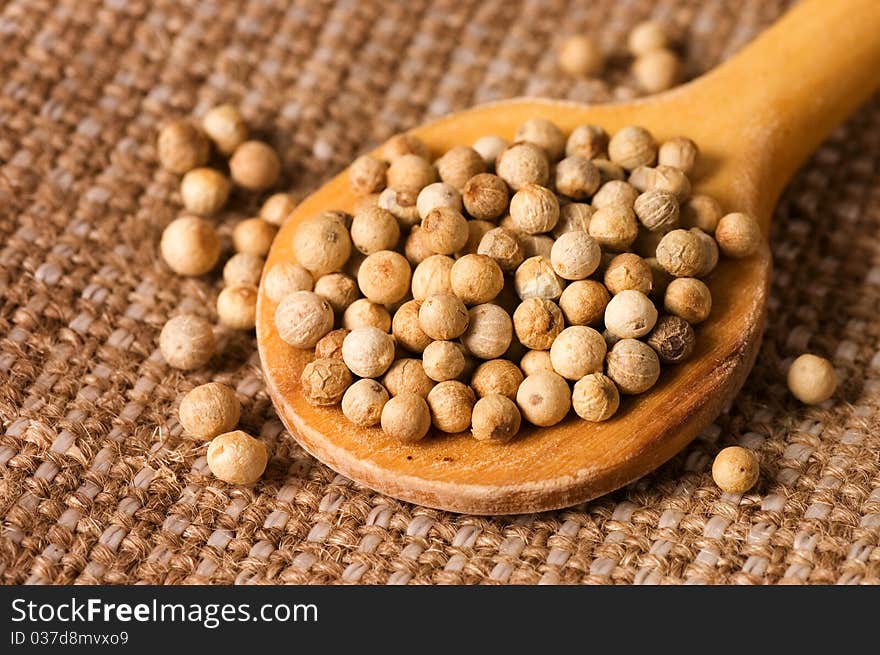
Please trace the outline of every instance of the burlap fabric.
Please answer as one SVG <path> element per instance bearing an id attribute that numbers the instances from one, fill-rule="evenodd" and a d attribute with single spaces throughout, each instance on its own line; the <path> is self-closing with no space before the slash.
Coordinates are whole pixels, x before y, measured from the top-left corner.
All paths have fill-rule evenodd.
<path id="1" fill-rule="evenodd" d="M 595 33 L 607 49 L 620 48 L 629 27 L 651 14 L 680 27 L 689 75 L 696 75 L 733 53 L 785 10 L 785 0 L 574 2 L 531 0 L 372 2 L 255 1 L 247 2 L 12 0 L 0 8 L 0 513 L 0 578 L 6 583 L 857 583 L 880 582 L 880 182 L 880 102 L 876 98 L 825 143 L 791 185 L 777 211 L 773 236 L 776 267 L 767 334 L 755 371 L 731 410 L 674 461 L 623 491 L 565 511 L 501 519 L 454 515 L 397 502 L 357 486 L 307 456 L 280 425 L 264 390 L 253 337 L 220 331 L 223 355 L 193 375 L 167 368 L 157 350 L 158 332 L 169 315 L 186 309 L 211 318 L 220 280 L 178 278 L 156 259 L 158 236 L 179 210 L 177 177 L 157 169 L 154 144 L 157 125 L 225 100 L 240 103 L 248 119 L 283 152 L 288 186 L 304 191 L 315 187 L 367 147 L 426 118 L 482 102 L 526 93 L 594 102 L 633 95 L 624 60 L 614 61 L 605 81 L 576 81 L 558 74 L 553 50 L 565 33 L 582 29 Z M 226 486 L 206 472 L 204 445 L 183 439 L 175 415 L 180 394 L 212 378 L 233 385 L 243 402 L 243 426 L 269 442 L 273 457 L 266 478 L 254 490 Z M 836 401 L 815 409 L 801 406 L 786 393 L 783 372 L 788 359 L 807 348 L 832 358 L 844 382 Z M 763 474 L 757 489 L 741 498 L 722 494 L 710 480 L 711 459 L 720 446 L 739 442 L 760 453 Z M 222 219 L 226 238 L 235 219 L 254 210 L 256 199 L 240 196 Z"/>

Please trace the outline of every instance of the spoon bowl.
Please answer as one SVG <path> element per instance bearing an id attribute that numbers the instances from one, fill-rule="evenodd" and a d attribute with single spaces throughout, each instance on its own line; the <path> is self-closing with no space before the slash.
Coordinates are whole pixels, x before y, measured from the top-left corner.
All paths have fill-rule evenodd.
<path id="1" fill-rule="evenodd" d="M 623 398 L 619 412 L 605 423 L 587 423 L 573 415 L 550 429 L 525 425 L 514 441 L 501 445 L 478 442 L 468 434 L 432 434 L 416 444 L 400 444 L 377 428 L 358 428 L 345 420 L 338 407 L 318 408 L 306 403 L 298 377 L 314 353 L 295 349 L 280 339 L 274 323 L 275 305 L 261 289 L 258 300 L 257 337 L 267 387 L 283 423 L 306 450 L 333 469 L 369 487 L 401 499 L 436 508 L 476 514 L 526 513 L 565 507 L 610 492 L 646 474 L 676 454 L 723 411 L 741 388 L 754 362 L 764 325 L 771 270 L 771 256 L 766 244 L 752 257 L 741 260 L 724 259 L 706 280 L 713 294 L 713 310 L 708 320 L 698 326 L 695 352 L 686 363 L 664 368 L 658 384 L 645 394 Z M 777 197 L 792 174 L 829 131 L 880 85 L 880 7 L 875 0 L 805 0 L 732 60 L 702 78 L 667 93 L 631 103 L 588 106 L 567 102 L 526 98 L 493 103 L 457 113 L 412 130 L 436 156 L 457 145 L 468 145 L 488 133 L 511 139 L 520 124 L 531 118 L 547 118 L 567 133 L 581 124 L 599 124 L 611 133 L 633 123 L 648 128 L 660 143 L 674 136 L 687 136 L 697 142 L 702 154 L 692 177 L 694 192 L 714 196 L 725 210 L 753 213 L 766 233 Z M 327 209 L 351 210 L 356 200 L 344 171 L 302 202 L 281 227 L 264 268 L 293 259 L 292 238 L 299 222 Z"/>

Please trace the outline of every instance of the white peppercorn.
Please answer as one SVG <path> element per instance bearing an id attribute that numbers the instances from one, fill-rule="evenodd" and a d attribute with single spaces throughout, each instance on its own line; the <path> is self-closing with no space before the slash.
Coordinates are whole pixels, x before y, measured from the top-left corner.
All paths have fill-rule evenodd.
<path id="1" fill-rule="evenodd" d="M 377 203 L 378 206 L 390 212 L 394 215 L 402 229 L 409 229 L 418 223 L 420 219 L 417 206 L 418 189 L 404 188 L 399 189 L 391 188 L 386 188 L 380 194 Z"/>
<path id="2" fill-rule="evenodd" d="M 246 253 L 264 258 L 268 253 L 278 229 L 260 218 L 251 218 L 239 222 L 233 230 L 233 244 L 236 251 L 240 253 Z"/>
<path id="3" fill-rule="evenodd" d="M 292 244 L 294 255 L 299 263 L 307 269 L 316 277 L 332 272 L 340 271 L 346 263 L 351 253 L 351 241 L 349 231 L 342 221 L 325 214 L 320 214 L 302 222 L 295 231 Z"/>
<path id="4" fill-rule="evenodd" d="M 461 336 L 466 330 L 469 318 L 467 310 L 463 302 L 457 296 L 450 294 L 437 294 L 429 297 L 423 301 L 419 311 L 419 322 L 423 331 L 433 339 L 441 341 L 455 339 Z"/>
<path id="5" fill-rule="evenodd" d="M 715 231 L 715 238 L 720 249 L 725 256 L 733 258 L 743 258 L 753 255 L 759 248 L 763 239 L 760 227 L 757 222 L 751 215 L 740 212 L 724 215 L 719 221 Z"/>
<path id="6" fill-rule="evenodd" d="M 256 319 L 256 305 L 258 293 L 257 287 L 253 285 L 236 285 L 224 288 L 217 297 L 217 309 L 218 319 L 221 324 L 229 328 L 239 330 L 254 330 Z"/>
<path id="7" fill-rule="evenodd" d="M 506 139 L 497 135 L 488 135 L 480 138 L 472 145 L 473 149 L 482 157 L 488 170 L 494 169 L 497 160 L 499 156 L 509 145 Z"/>
<path id="8" fill-rule="evenodd" d="M 175 272 L 181 275 L 194 276 L 202 275 L 213 269 L 220 255 L 220 242 L 215 229 L 211 223 L 199 217 L 185 215 L 171 222 L 163 231 L 160 243 L 160 252 L 167 265 Z"/>
<path id="9" fill-rule="evenodd" d="M 432 340 L 421 328 L 419 321 L 419 312 L 421 305 L 420 300 L 410 300 L 399 307 L 392 318 L 392 334 L 400 346 L 415 353 L 421 353 Z"/>
<path id="10" fill-rule="evenodd" d="M 481 364 L 475 369 L 470 384 L 479 398 L 494 394 L 499 394 L 514 400 L 519 386 L 525 377 L 519 367 L 507 359 L 492 359 Z M 545 353 L 547 351 L 534 351 Z"/>
<path id="11" fill-rule="evenodd" d="M 450 341 L 432 341 L 424 350 L 422 358 L 422 364 L 425 374 L 431 379 L 437 382 L 441 382 L 458 378 L 465 369 L 465 355 L 460 345 Z"/>
<path id="12" fill-rule="evenodd" d="M 470 178 L 486 171 L 486 163 L 477 151 L 468 146 L 456 146 L 448 151 L 435 162 L 441 180 L 457 189 L 461 190 Z"/>
<path id="13" fill-rule="evenodd" d="M 238 285 L 242 284 L 255 286 L 259 285 L 260 280 L 264 263 L 264 258 L 246 253 L 237 253 L 226 262 L 223 269 L 223 277 L 224 283 L 228 286 Z"/>
<path id="14" fill-rule="evenodd" d="M 575 383 L 572 395 L 572 407 L 579 417 L 585 420 L 593 422 L 601 422 L 609 419 L 618 411 L 620 401 L 619 393 L 615 384 L 609 377 L 600 372 L 594 372 L 583 377 Z"/>
<path id="15" fill-rule="evenodd" d="M 300 264 L 291 262 L 282 262 L 275 265 L 267 272 L 264 283 L 264 290 L 267 296 L 274 302 L 280 302 L 285 296 L 298 291 L 312 291 L 314 282 L 311 273 Z"/>
<path id="16" fill-rule="evenodd" d="M 248 127 L 239 109 L 233 105 L 225 104 L 213 108 L 206 113 L 202 119 L 202 126 L 209 138 L 213 141 L 219 152 L 227 156 L 232 154 L 238 146 L 242 144 L 248 137 Z"/>
<path id="17" fill-rule="evenodd" d="M 645 21 L 635 26 L 630 33 L 628 39 L 628 46 L 631 53 L 636 56 L 640 56 L 661 49 L 666 48 L 669 44 L 669 38 L 663 26 L 659 23 L 655 21 Z"/>
<path id="18" fill-rule="evenodd" d="M 712 236 L 697 228 L 691 228 L 690 231 L 699 237 L 703 248 L 702 264 L 697 274 L 698 277 L 706 277 L 712 272 L 717 265 L 719 260 L 719 251 L 718 244 Z"/>
<path id="19" fill-rule="evenodd" d="M 503 272 L 512 272 L 521 264 L 524 258 L 523 249 L 519 238 L 514 232 L 505 228 L 499 227 L 487 232 L 482 238 L 477 249 L 477 254 L 488 256 L 495 260 Z"/>
<path id="20" fill-rule="evenodd" d="M 414 393 L 424 398 L 433 387 L 435 383 L 426 375 L 421 359 L 403 358 L 395 361 L 389 368 L 383 378 L 383 384 L 391 395 L 395 396 L 405 393 Z"/>
<path id="21" fill-rule="evenodd" d="M 502 290 L 504 283 L 504 276 L 502 270 L 495 260 L 488 256 L 477 254 L 467 254 L 455 261 L 450 272 L 450 282 L 453 293 L 457 296 L 467 305 L 473 305 L 487 303 L 494 299 Z"/>
<path id="22" fill-rule="evenodd" d="M 530 183 L 545 186 L 549 183 L 550 168 L 548 158 L 544 150 L 530 143 L 513 143 L 500 154 L 496 164 L 496 172 L 508 185 L 512 190 L 517 191 Z"/>
<path id="23" fill-rule="evenodd" d="M 525 378 L 518 390 L 516 400 L 523 417 L 534 425 L 546 427 L 559 423 L 568 413 L 571 407 L 571 393 L 568 385 L 562 377 L 552 372 L 540 372 Z"/>
<path id="24" fill-rule="evenodd" d="M 327 334 L 333 327 L 334 316 L 333 311 L 329 303 L 319 295 L 311 291 L 298 291 L 287 295 L 280 301 L 275 313 L 275 325 L 282 340 L 297 348 L 306 349 L 314 347 L 320 338 Z"/>
<path id="25" fill-rule="evenodd" d="M 483 397 L 475 403 L 472 412 L 472 435 L 479 441 L 486 441 L 496 443 L 505 443 L 511 440 L 519 431 L 521 423 L 521 417 L 519 409 L 511 399 L 502 395 L 494 394 Z"/>
<path id="26" fill-rule="evenodd" d="M 661 165 L 676 167 L 688 176 L 693 170 L 699 155 L 699 150 L 695 142 L 688 138 L 679 136 L 671 139 L 665 142 L 660 146 L 658 154 L 658 163 Z"/>
<path id="27" fill-rule="evenodd" d="M 624 338 L 614 344 L 607 356 L 607 374 L 616 384 L 620 392 L 627 394 L 638 394 L 648 390 L 656 383 L 660 374 L 660 363 L 657 355 L 651 347 L 644 343 L 635 339 Z"/>
<path id="28" fill-rule="evenodd" d="M 348 170 L 350 185 L 355 194 L 362 196 L 382 191 L 386 185 L 386 173 L 389 167 L 387 162 L 378 159 L 370 155 L 363 155 L 354 160 Z"/>
<path id="29" fill-rule="evenodd" d="M 670 274 L 677 277 L 694 277 L 706 266 L 706 259 L 707 253 L 699 236 L 687 230 L 681 229 L 676 229 L 665 235 L 657 245 L 656 256 L 658 263 Z"/>
<path id="30" fill-rule="evenodd" d="M 789 389 L 796 398 L 806 404 L 820 404 L 832 397 L 837 387 L 837 378 L 833 365 L 827 359 L 811 354 L 803 354 L 793 361 L 787 375 L 787 382 Z"/>
<path id="31" fill-rule="evenodd" d="M 404 252 L 407 259 L 411 265 L 416 266 L 426 259 L 434 254 L 429 246 L 426 233 L 417 225 L 412 227 L 410 233 L 406 239 L 404 246 Z"/>
<path id="32" fill-rule="evenodd" d="M 659 318 L 654 328 L 645 341 L 656 351 L 661 362 L 667 364 L 675 364 L 686 360 L 694 350 L 696 337 L 694 331 L 689 322 L 677 316 L 666 315 Z"/>
<path id="33" fill-rule="evenodd" d="M 445 255 L 432 255 L 421 262 L 414 270 L 412 276 L 412 294 L 414 299 L 421 301 L 429 296 L 442 293 L 452 293 L 452 287 L 450 279 L 450 274 L 455 260 Z"/>
<path id="34" fill-rule="evenodd" d="M 634 211 L 625 205 L 619 204 L 613 204 L 599 208 L 592 216 L 589 225 L 589 236 L 596 240 L 603 249 L 616 252 L 625 251 L 632 245 L 638 235 L 638 223 Z"/>
<path id="35" fill-rule="evenodd" d="M 559 161 L 555 170 L 555 186 L 558 193 L 576 200 L 583 200 L 594 194 L 600 185 L 600 175 L 598 170 L 589 159 L 577 155 L 573 155 Z"/>
<path id="36" fill-rule="evenodd" d="M 407 154 L 399 157 L 392 161 L 386 172 L 387 187 L 396 188 L 408 188 L 420 190 L 426 186 L 435 182 L 437 178 L 437 172 L 428 160 L 415 154 Z"/>
<path id="37" fill-rule="evenodd" d="M 416 204 L 418 213 L 421 218 L 425 219 L 432 210 L 438 207 L 446 207 L 459 212 L 462 210 L 462 194 L 452 185 L 441 182 L 434 182 L 422 188 L 418 195 Z"/>
<path id="38" fill-rule="evenodd" d="M 281 163 L 274 149 L 263 141 L 251 140 L 242 143 L 236 147 L 229 161 L 230 176 L 235 183 L 244 188 L 257 191 L 266 189 L 276 184 L 281 172 Z"/>
<path id="39" fill-rule="evenodd" d="M 602 322 L 607 305 L 610 300 L 610 294 L 602 283 L 592 280 L 581 280 L 569 284 L 562 293 L 559 300 L 559 305 L 568 323 L 572 325 L 595 325 Z"/>
<path id="40" fill-rule="evenodd" d="M 604 276 L 604 284 L 613 295 L 629 289 L 633 289 L 647 295 L 651 293 L 653 279 L 650 267 L 644 259 L 632 253 L 623 253 L 614 257 L 606 269 Z"/>
<path id="41" fill-rule="evenodd" d="M 601 250 L 598 243 L 584 231 L 573 231 L 561 235 L 555 242 L 551 250 L 551 263 L 556 274 L 567 280 L 583 280 L 593 274 L 600 264 L 601 256 Z"/>
<path id="42" fill-rule="evenodd" d="M 381 427 L 386 434 L 405 444 L 417 442 L 426 436 L 431 426 L 431 415 L 425 399 L 415 394 L 405 392 L 391 398 L 383 407 L 381 415 Z"/>
<path id="43" fill-rule="evenodd" d="M 559 51 L 558 60 L 560 68 L 565 72 L 571 75 L 584 76 L 594 76 L 601 73 L 604 63 L 604 56 L 595 41 L 587 35 L 573 35 L 564 41 Z"/>
<path id="44" fill-rule="evenodd" d="M 606 153 L 609 140 L 608 134 L 602 126 L 586 124 L 577 127 L 573 130 L 566 141 L 565 152 L 566 157 L 579 156 L 591 160 L 603 157 Z"/>
<path id="45" fill-rule="evenodd" d="M 266 445 L 243 431 L 238 430 L 217 435 L 209 444 L 206 457 L 208 466 L 214 476 L 227 483 L 243 485 L 250 485 L 256 482 L 264 473 L 268 460 L 268 454 Z"/>
<path id="46" fill-rule="evenodd" d="M 157 142 L 157 150 L 160 163 L 163 168 L 174 173 L 183 174 L 207 163 L 210 153 L 210 144 L 204 132 L 186 120 L 177 120 L 163 127 L 159 134 Z"/>
<path id="47" fill-rule="evenodd" d="M 692 324 L 697 324 L 706 320 L 711 313 L 712 303 L 711 292 L 703 282 L 695 278 L 680 277 L 671 281 L 666 290 L 664 298 L 664 309 L 671 314 L 678 316 Z"/>
<path id="48" fill-rule="evenodd" d="M 648 93 L 656 93 L 670 89 L 677 83 L 680 75 L 680 61 L 675 53 L 666 49 L 659 49 L 639 56 L 632 65 L 632 72 L 639 86 Z"/>
<path id="49" fill-rule="evenodd" d="M 230 189 L 230 183 L 227 177 L 215 169 L 204 167 L 191 169 L 182 177 L 180 188 L 181 200 L 187 211 L 203 216 L 210 216 L 217 212 L 226 204 Z"/>
<path id="50" fill-rule="evenodd" d="M 634 290 L 625 290 L 613 296 L 606 307 L 605 316 L 605 326 L 614 335 L 622 339 L 639 338 L 649 333 L 657 321 L 658 313 L 653 303 L 644 293 Z"/>
<path id="51" fill-rule="evenodd" d="M 488 173 L 481 173 L 470 178 L 464 186 L 461 197 L 466 211 L 476 219 L 491 220 L 496 219 L 504 213 L 508 206 L 509 194 L 507 185 L 501 177 Z"/>
<path id="52" fill-rule="evenodd" d="M 723 449 L 717 454 L 712 467 L 712 476 L 714 481 L 722 491 L 734 494 L 743 494 L 752 488 L 758 480 L 760 473 L 760 466 L 756 455 L 750 450 L 737 446 L 732 446 Z"/>
<path id="53" fill-rule="evenodd" d="M 229 387 L 223 384 L 212 382 L 196 387 L 186 394 L 181 401 L 178 412 L 179 422 L 186 432 L 198 439 L 207 440 L 233 429 L 239 421 L 241 408 L 240 403 L 233 390 Z"/>
<path id="54" fill-rule="evenodd" d="M 410 154 L 414 154 L 426 159 L 430 159 L 430 153 L 428 147 L 421 138 L 409 133 L 403 133 L 392 137 L 383 145 L 381 153 L 383 159 L 389 162 L 393 161 L 399 157 Z"/>
<path id="55" fill-rule="evenodd" d="M 426 399 L 430 412 L 433 426 L 442 432 L 451 433 L 460 433 L 470 428 L 473 407 L 475 403 L 475 397 L 472 389 L 459 381 L 449 380 L 435 385 L 428 394 Z"/>
<path id="56" fill-rule="evenodd" d="M 427 244 L 434 253 L 449 255 L 457 252 L 466 244 L 468 237 L 468 228 L 466 218 L 458 211 L 448 207 L 435 207 L 428 214 L 421 223 L 421 228 L 425 236 Z"/>
<path id="57" fill-rule="evenodd" d="M 681 225 L 685 228 L 698 228 L 710 234 L 714 233 L 719 222 L 722 216 L 722 210 L 720 204 L 712 197 L 705 195 L 694 195 L 681 206 Z"/>
<path id="58" fill-rule="evenodd" d="M 513 329 L 511 318 L 506 311 L 496 304 L 484 303 L 472 307 L 469 311 L 469 321 L 467 329 L 461 336 L 461 342 L 472 355 L 481 359 L 492 359 L 502 356 L 510 346 L 513 334 Z"/>
<path id="59" fill-rule="evenodd" d="M 317 279 L 313 291 L 328 301 L 336 314 L 341 315 L 347 307 L 360 297 L 357 281 L 349 276 L 342 273 L 330 273 Z"/>
<path id="60" fill-rule="evenodd" d="M 555 339 L 550 349 L 551 363 L 555 372 L 570 380 L 577 380 L 588 374 L 602 370 L 607 349 L 605 341 L 601 334 L 592 328 L 583 326 L 573 326 L 564 329 Z"/>
<path id="61" fill-rule="evenodd" d="M 628 170 L 632 170 L 640 166 L 652 166 L 656 160 L 658 148 L 656 142 L 650 132 L 644 128 L 637 126 L 629 126 L 621 129 L 609 140 L 608 151 L 610 160 Z"/>
<path id="62" fill-rule="evenodd" d="M 665 191 L 655 190 L 650 190 L 639 195 L 636 199 L 634 205 L 634 210 L 641 224 L 650 231 L 667 231 L 676 227 L 679 220 L 679 204 L 674 194 Z"/>
<path id="63" fill-rule="evenodd" d="M 373 427 L 380 423 L 382 411 L 389 399 L 389 395 L 385 388 L 373 379 L 360 379 L 350 386 L 344 393 L 341 403 L 341 409 L 344 416 L 351 422 L 360 427 Z"/>
<path id="64" fill-rule="evenodd" d="M 370 255 L 383 250 L 393 250 L 397 245 L 400 239 L 400 228 L 396 218 L 387 210 L 377 207 L 373 207 L 361 212 L 355 213 L 353 217 L 350 234 L 353 245 L 363 254 Z"/>
<path id="65" fill-rule="evenodd" d="M 184 314 L 172 318 L 165 324 L 160 333 L 159 342 L 160 351 L 168 365 L 181 370 L 191 370 L 199 368 L 208 363 L 215 351 L 215 339 L 211 325 L 206 320 L 191 314 Z"/>
<path id="66" fill-rule="evenodd" d="M 531 376 L 541 372 L 554 372 L 552 365 L 549 350 L 528 350 L 522 357 L 520 361 L 520 367 L 525 376 Z"/>
<path id="67" fill-rule="evenodd" d="M 390 335 L 375 327 L 362 327 L 354 329 L 345 337 L 342 347 L 342 354 L 345 365 L 357 376 L 367 378 L 377 378 L 386 372 L 394 359 L 395 349 L 394 340 Z"/>
<path id="68" fill-rule="evenodd" d="M 534 118 L 526 121 L 519 127 L 514 138 L 514 142 L 521 142 L 530 143 L 543 149 L 551 161 L 555 161 L 561 158 L 565 150 L 566 139 L 560 128 L 550 121 L 539 118 Z"/>
<path id="69" fill-rule="evenodd" d="M 325 359 L 316 359 L 306 365 L 301 373 L 300 380 L 303 397 L 311 404 L 317 406 L 331 406 L 339 403 L 346 391 L 352 383 L 351 373 L 343 361 L 336 358 L 327 358 Z"/>
<path id="70" fill-rule="evenodd" d="M 331 331 L 321 338 L 315 345 L 315 359 L 324 359 L 333 358 L 342 360 L 342 343 L 350 331 L 344 328 L 340 328 Z"/>
<path id="71" fill-rule="evenodd" d="M 383 305 L 371 301 L 365 298 L 361 298 L 353 302 L 344 312 L 342 320 L 342 326 L 347 329 L 352 330 L 363 327 L 374 327 L 387 333 L 391 328 L 391 317 L 389 312 Z"/>
<path id="72" fill-rule="evenodd" d="M 543 256 L 535 256 L 525 260 L 517 269 L 514 276 L 514 284 L 516 292 L 520 299 L 525 300 L 532 298 L 539 298 L 553 300 L 560 296 L 565 286 L 565 282 L 555 271 L 551 262 Z"/>
<path id="73" fill-rule="evenodd" d="M 666 191 L 674 194 L 679 203 L 685 202 L 690 197 L 691 191 L 691 184 L 686 174 L 679 169 L 675 167 L 664 165 L 659 165 L 651 169 L 647 178 L 648 186 L 647 190 L 651 190 Z"/>
<path id="74" fill-rule="evenodd" d="M 524 300 L 515 311 L 513 317 L 514 329 L 518 340 L 526 347 L 533 350 L 548 350 L 559 333 L 563 330 L 564 324 L 563 314 L 557 305 L 549 300 L 535 297 Z"/>
<path id="75" fill-rule="evenodd" d="M 639 193 L 637 189 L 626 181 L 614 179 L 604 183 L 593 196 L 592 201 L 593 208 L 598 210 L 613 205 L 622 205 L 628 208 L 632 208 Z"/>
<path id="76" fill-rule="evenodd" d="M 382 304 L 392 304 L 402 300 L 410 290 L 411 269 L 407 260 L 397 252 L 385 250 L 374 253 L 366 257 L 359 269 L 357 279 L 361 291 L 366 298 L 374 302 Z"/>
<path id="77" fill-rule="evenodd" d="M 560 212 L 558 200 L 553 192 L 548 188 L 534 184 L 525 184 L 511 198 L 509 211 L 511 219 L 519 230 L 527 234 L 537 234 L 548 232 L 554 228 L 558 221 Z"/>

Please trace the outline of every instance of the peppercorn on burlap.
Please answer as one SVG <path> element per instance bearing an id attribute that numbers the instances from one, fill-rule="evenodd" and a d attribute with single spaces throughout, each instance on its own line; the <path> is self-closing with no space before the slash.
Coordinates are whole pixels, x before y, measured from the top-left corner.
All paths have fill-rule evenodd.
<path id="1" fill-rule="evenodd" d="M 158 169 L 154 143 L 159 124 L 222 102 L 240 103 L 248 121 L 283 154 L 286 182 L 299 191 L 315 188 L 367 147 L 427 118 L 485 101 L 526 94 L 594 101 L 631 97 L 625 57 L 614 59 L 605 81 L 569 79 L 556 69 L 555 48 L 573 29 L 593 32 L 605 49 L 620 48 L 630 27 L 650 14 L 676 24 L 686 47 L 686 72 L 693 77 L 729 56 L 777 17 L 788 3 L 780 0 L 585 2 L 492 0 L 379 2 L 276 0 L 241 2 L 11 0 L 0 7 L 0 484 L 0 578 L 6 583 L 878 583 L 880 574 L 880 97 L 861 109 L 818 150 L 792 183 L 776 212 L 773 238 L 776 267 L 767 333 L 755 370 L 728 414 L 670 463 L 622 491 L 564 511 L 502 519 L 455 515 L 397 502 L 356 485 L 313 460 L 284 431 L 264 390 L 253 336 L 219 331 L 222 354 L 208 367 L 187 375 L 166 367 L 156 347 L 160 328 L 172 314 L 190 310 L 211 319 L 221 276 L 188 279 L 172 274 L 156 255 L 161 229 L 180 212 L 176 176 Z M 267 476 L 252 490 L 219 483 L 205 468 L 205 443 L 183 439 L 175 415 L 182 393 L 211 379 L 231 384 L 244 401 L 242 426 L 268 442 L 272 456 Z M 840 392 L 828 406 L 803 407 L 786 392 L 783 372 L 788 359 L 806 350 L 831 357 L 842 379 Z M 721 494 L 710 478 L 711 459 L 719 448 L 736 442 L 757 450 L 762 464 L 758 487 L 741 498 Z M 227 245 L 235 219 L 255 212 L 257 198 L 239 193 L 222 219 Z"/>

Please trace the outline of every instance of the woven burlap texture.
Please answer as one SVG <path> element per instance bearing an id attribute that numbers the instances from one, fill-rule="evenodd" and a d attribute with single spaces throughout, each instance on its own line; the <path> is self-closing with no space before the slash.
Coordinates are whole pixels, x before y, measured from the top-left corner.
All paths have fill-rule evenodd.
<path id="1" fill-rule="evenodd" d="M 603 81 L 568 79 L 556 69 L 554 48 L 572 30 L 590 31 L 607 50 L 620 51 L 629 27 L 651 15 L 677 27 L 690 77 L 728 57 L 784 11 L 787 1 L 514 0 L 373 2 L 293 0 L 226 1 L 11 0 L 0 7 L 0 512 L 0 581 L 12 583 L 880 583 L 880 101 L 875 98 L 822 146 L 789 187 L 774 217 L 773 243 L 776 267 L 766 337 L 755 369 L 733 407 L 678 457 L 647 478 L 604 498 L 563 511 L 516 517 L 487 518 L 449 514 L 396 501 L 355 485 L 309 457 L 282 428 L 263 387 L 253 336 L 218 330 L 222 352 L 209 367 L 185 375 L 166 366 L 157 350 L 158 331 L 170 315 L 189 310 L 213 320 L 219 275 L 190 280 L 173 275 L 156 257 L 160 230 L 179 213 L 178 178 L 156 167 L 156 128 L 172 117 L 199 114 L 218 102 L 239 102 L 249 122 L 283 154 L 287 188 L 312 190 L 370 145 L 427 118 L 482 102 L 525 94 L 596 101 L 633 96 L 622 51 Z M 273 456 L 265 479 L 252 489 L 220 484 L 206 469 L 204 444 L 184 439 L 175 417 L 181 394 L 210 379 L 231 384 L 243 402 L 242 426 L 268 442 Z M 785 391 L 784 370 L 791 358 L 807 349 L 832 358 L 843 383 L 835 400 L 817 408 L 801 406 Z M 761 458 L 761 481 L 743 497 L 722 494 L 710 480 L 711 460 L 718 448 L 736 442 L 754 449 Z M 241 194 L 221 218 L 228 251 L 230 225 L 256 208 L 257 198 Z"/>

